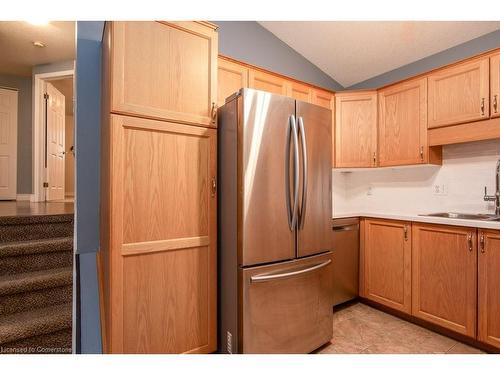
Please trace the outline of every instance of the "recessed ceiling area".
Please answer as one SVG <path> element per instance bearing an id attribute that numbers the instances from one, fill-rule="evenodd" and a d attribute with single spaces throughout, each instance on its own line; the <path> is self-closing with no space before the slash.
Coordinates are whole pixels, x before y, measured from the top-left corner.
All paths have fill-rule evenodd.
<path id="1" fill-rule="evenodd" d="M 75 22 L 70 21 L 58 22 L 52 22 L 45 24 L 36 25 L 22 21 L 0 21 L 0 49 L 1 53 L 0 64 L 0 73 L 24 76 L 31 76 L 33 66 L 55 62 L 75 59 Z M 41 42 L 45 47 L 38 47 L 33 44 L 35 42 Z"/>
<path id="2" fill-rule="evenodd" d="M 343 86 L 347 87 L 455 46 L 496 30 L 500 29 L 500 22 L 451 21 L 263 21 L 261 25 L 287 44 Z"/>

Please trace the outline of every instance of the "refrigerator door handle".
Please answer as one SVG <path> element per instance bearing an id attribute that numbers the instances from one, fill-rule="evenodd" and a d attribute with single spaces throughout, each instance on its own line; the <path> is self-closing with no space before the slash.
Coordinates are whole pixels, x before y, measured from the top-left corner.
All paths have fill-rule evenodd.
<path id="1" fill-rule="evenodd" d="M 299 162 L 298 147 L 298 139 L 296 125 L 296 120 L 294 115 L 289 116 L 289 122 L 286 133 L 285 152 L 285 196 L 289 228 L 292 232 L 294 230 L 297 222 L 298 210 L 298 200 L 299 192 L 298 194 L 299 176 L 297 172 L 297 167 Z M 292 138 L 294 146 L 293 151 L 293 174 L 294 192 L 293 207 L 291 206 L 290 177 L 290 142 Z"/>
<path id="2" fill-rule="evenodd" d="M 263 282 L 286 278 L 295 276 L 311 272 L 322 268 L 326 266 L 332 262 L 329 258 L 327 261 L 320 263 L 308 268 L 283 273 L 271 274 L 264 274 L 253 276 L 251 276 L 250 280 L 252 283 L 259 282 Z"/>
<path id="3" fill-rule="evenodd" d="M 302 200 L 300 212 L 299 228 L 303 228 L 304 223 L 307 204 L 308 172 L 308 163 L 306 139 L 306 134 L 303 119 L 301 115 L 298 120 L 302 150 L 302 165 L 303 169 L 302 178 Z"/>

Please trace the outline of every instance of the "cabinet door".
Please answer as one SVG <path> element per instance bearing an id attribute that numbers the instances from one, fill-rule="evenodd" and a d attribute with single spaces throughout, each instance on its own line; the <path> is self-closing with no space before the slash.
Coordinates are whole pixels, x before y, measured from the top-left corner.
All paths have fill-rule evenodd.
<path id="1" fill-rule="evenodd" d="M 490 57 L 490 90 L 491 112 L 491 117 L 500 117 L 500 52 Z"/>
<path id="2" fill-rule="evenodd" d="M 220 58 L 218 60 L 218 107 L 224 105 L 225 99 L 233 94 L 242 88 L 248 87 L 248 69 L 246 66 L 239 64 Z"/>
<path id="3" fill-rule="evenodd" d="M 112 93 L 111 108 L 113 112 L 209 126 L 215 126 L 215 107 L 217 99 L 217 33 L 213 28 L 199 22 L 112 22 Z"/>
<path id="4" fill-rule="evenodd" d="M 365 219 L 362 232 L 364 236 L 361 249 L 361 280 L 363 284 L 362 289 L 362 296 L 366 298 L 400 311 L 411 313 L 411 224 L 406 222 L 372 219 Z"/>
<path id="5" fill-rule="evenodd" d="M 429 115 L 428 124 L 429 128 L 439 127 L 449 125 L 480 120 L 489 117 L 489 58 L 482 58 L 440 70 L 428 76 L 429 92 Z"/>
<path id="6" fill-rule="evenodd" d="M 499 291 L 500 281 L 500 231 L 494 231 L 480 230 L 479 235 L 479 242 L 480 252 L 478 256 L 479 262 L 479 273 L 478 277 L 479 283 L 478 289 L 479 293 L 478 304 L 478 340 L 500 348 L 500 295 Z"/>
<path id="7" fill-rule="evenodd" d="M 249 87 L 255 89 L 281 95 L 287 95 L 288 91 L 288 81 L 276 75 L 270 74 L 257 70 L 249 69 Z"/>
<path id="8" fill-rule="evenodd" d="M 111 239 L 112 284 L 111 289 L 111 353 L 207 353 L 216 350 L 216 305 L 217 301 L 216 246 L 216 193 L 211 187 L 216 175 L 216 130 L 207 128 L 124 116 L 112 115 L 111 126 Z"/>
<path id="9" fill-rule="evenodd" d="M 470 337 L 475 337 L 476 332 L 477 282 L 477 258 L 476 229 L 450 226 L 419 224 L 413 223 L 412 274 L 412 314 L 417 317 L 431 322 Z"/>
<path id="10" fill-rule="evenodd" d="M 330 92 L 323 90 L 316 89 L 312 89 L 312 103 L 332 110 L 334 109 L 334 94 Z"/>
<path id="11" fill-rule="evenodd" d="M 335 98 L 333 93 L 324 90 L 316 89 L 312 89 L 312 103 L 329 109 L 332 111 L 332 126 L 331 130 L 332 145 L 331 166 L 334 167 L 335 163 L 335 111 L 334 113 L 335 107 Z"/>
<path id="12" fill-rule="evenodd" d="M 310 86 L 293 81 L 289 81 L 288 84 L 288 91 L 287 95 L 297 100 L 309 103 L 313 102 L 312 101 L 312 90 Z"/>
<path id="13" fill-rule="evenodd" d="M 335 167 L 339 168 L 346 167 L 369 167 L 376 166 L 377 150 L 377 94 L 373 91 L 368 92 L 362 92 L 340 93 L 335 96 Z"/>
<path id="14" fill-rule="evenodd" d="M 428 161 L 427 138 L 427 78 L 402 83 L 379 91 L 379 146 L 380 166 L 419 164 Z"/>

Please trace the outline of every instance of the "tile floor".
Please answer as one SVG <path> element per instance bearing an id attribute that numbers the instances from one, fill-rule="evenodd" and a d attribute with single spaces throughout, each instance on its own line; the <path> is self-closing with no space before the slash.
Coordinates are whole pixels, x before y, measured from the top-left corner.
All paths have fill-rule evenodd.
<path id="1" fill-rule="evenodd" d="M 435 353 L 446 354 L 480 354 L 482 351 L 459 342 L 398 318 L 358 302 L 334 312 L 333 338 L 330 344 L 320 349 L 317 353 L 324 354 L 340 353 L 345 354 L 363 354 L 367 353 L 378 354 L 431 354 Z"/>

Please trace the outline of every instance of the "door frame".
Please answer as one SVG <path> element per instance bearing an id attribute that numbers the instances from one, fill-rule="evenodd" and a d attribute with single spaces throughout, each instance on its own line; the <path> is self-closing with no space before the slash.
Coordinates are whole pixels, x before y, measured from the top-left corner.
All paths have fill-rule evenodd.
<path id="1" fill-rule="evenodd" d="M 16 98 L 15 121 L 15 151 L 14 155 L 15 171 L 15 176 L 14 181 L 15 187 L 14 196 L 14 200 L 19 200 L 18 197 L 21 196 L 17 194 L 17 190 L 18 186 L 17 182 L 18 174 L 18 152 L 19 146 L 18 142 L 19 126 L 19 89 L 14 87 L 4 86 L 0 85 L 0 89 L 4 90 L 8 90 L 12 91 L 16 93 Z"/>
<path id="2" fill-rule="evenodd" d="M 46 200 L 46 192 L 43 185 L 46 175 L 46 169 L 44 165 L 44 157 L 45 147 L 44 143 L 45 137 L 45 129 L 44 125 L 45 117 L 44 98 L 45 86 L 45 82 L 55 80 L 67 78 L 73 78 L 73 86 L 75 86 L 74 78 L 75 74 L 75 69 L 66 70 L 44 73 L 35 74 L 33 77 L 33 84 L 34 88 L 33 92 L 34 110 L 33 133 L 33 144 L 32 148 L 33 156 L 33 196 L 32 201 L 37 202 L 42 202 Z"/>

